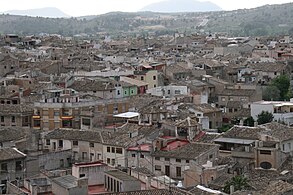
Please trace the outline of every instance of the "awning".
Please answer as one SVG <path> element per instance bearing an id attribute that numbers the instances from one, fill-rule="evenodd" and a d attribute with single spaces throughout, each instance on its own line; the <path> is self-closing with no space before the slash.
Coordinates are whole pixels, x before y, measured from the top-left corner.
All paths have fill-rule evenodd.
<path id="1" fill-rule="evenodd" d="M 123 118 L 127 118 L 128 119 L 133 118 L 139 116 L 139 113 L 135 112 L 124 112 L 126 113 L 122 113 L 115 115 L 114 116 L 114 117 Z"/>
<path id="2" fill-rule="evenodd" d="M 213 141 L 215 142 L 230 143 L 239 144 L 248 145 L 253 143 L 257 140 L 243 139 L 234 138 L 230 138 L 220 137 L 222 138 L 218 138 Z"/>
<path id="3" fill-rule="evenodd" d="M 61 119 L 65 120 L 69 120 L 73 118 L 72 116 L 62 116 Z"/>

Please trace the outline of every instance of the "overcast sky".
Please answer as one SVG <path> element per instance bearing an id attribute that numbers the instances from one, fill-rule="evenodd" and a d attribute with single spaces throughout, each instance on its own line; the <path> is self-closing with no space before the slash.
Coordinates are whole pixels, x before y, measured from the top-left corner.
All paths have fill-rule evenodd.
<path id="1" fill-rule="evenodd" d="M 151 3 L 162 1 L 163 0 L 11 0 L 1 0 L 0 12 L 11 10 L 15 10 L 30 9 L 46 7 L 56 7 L 60 9 L 67 14 L 72 16 L 95 15 L 105 13 L 112 11 L 127 11 L 131 12 L 140 10 L 143 7 Z M 220 6 L 225 10 L 231 10 L 243 8 L 251 8 L 267 4 L 279 4 L 284 3 L 293 2 L 293 0 L 209 0 L 212 2 Z"/>

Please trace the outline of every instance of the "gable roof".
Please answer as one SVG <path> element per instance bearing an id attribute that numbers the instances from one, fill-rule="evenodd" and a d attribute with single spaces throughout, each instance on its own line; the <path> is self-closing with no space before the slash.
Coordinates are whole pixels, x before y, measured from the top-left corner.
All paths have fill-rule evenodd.
<path id="1" fill-rule="evenodd" d="M 16 159 L 23 158 L 27 157 L 26 156 L 26 155 L 15 148 L 0 148 L 0 161 L 4 161 Z"/>
<path id="2" fill-rule="evenodd" d="M 16 141 L 19 140 L 24 139 L 26 136 L 26 132 L 23 128 L 15 127 L 1 127 L 0 130 L 0 142 Z"/>
<path id="3" fill-rule="evenodd" d="M 52 131 L 51 131 L 45 135 L 44 139 L 56 139 L 71 140 L 86 141 L 98 143 L 102 143 L 101 133 L 97 131 L 76 130 L 75 130 L 56 129 Z"/>
<path id="4" fill-rule="evenodd" d="M 192 160 L 197 158 L 200 155 L 216 147 L 218 147 L 220 146 L 215 144 L 199 143 L 189 143 L 191 144 L 187 144 L 181 147 L 179 147 L 173 150 L 168 151 L 164 151 L 162 150 L 156 151 L 152 154 L 153 156 L 162 157 L 173 158 L 184 159 L 188 159 Z"/>

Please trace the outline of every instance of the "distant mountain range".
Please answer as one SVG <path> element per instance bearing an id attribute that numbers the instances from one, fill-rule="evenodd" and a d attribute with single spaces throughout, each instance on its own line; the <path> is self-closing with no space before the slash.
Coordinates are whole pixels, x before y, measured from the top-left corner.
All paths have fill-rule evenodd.
<path id="1" fill-rule="evenodd" d="M 155 3 L 148 5 L 141 9 L 141 11 L 163 12 L 169 13 L 174 12 L 199 12 L 216 11 L 220 11 L 223 9 L 217 5 L 213 3 L 208 1 L 202 2 L 194 0 L 166 0 L 168 1 L 163 1 L 156 3 Z"/>
<path id="2" fill-rule="evenodd" d="M 63 12 L 59 9 L 54 7 L 47 7 L 43 8 L 36 9 L 22 10 L 11 10 L 3 12 L 4 14 L 17 15 L 28 16 L 37 17 L 37 16 L 41 17 L 58 18 L 66 18 L 70 17 L 70 16 Z"/>
<path id="3" fill-rule="evenodd" d="M 72 17 L 59 19 L 55 18 L 20 16 L 8 14 L 0 14 L 0 35 L 3 34 L 13 33 L 17 34 L 28 35 L 43 33 L 58 34 L 68 36 L 85 33 L 94 35 L 104 33 L 120 36 L 127 33 L 134 34 L 150 32 L 160 35 L 169 34 L 173 35 L 176 32 L 183 32 L 187 34 L 201 32 L 211 33 L 216 32 L 225 32 L 230 35 L 241 36 L 256 36 L 293 34 L 293 3 L 276 5 L 268 5 L 256 8 L 229 11 L 199 12 L 167 13 L 149 12 L 147 11 L 126 13 L 128 12 L 115 12 L 94 16 L 86 16 L 75 18 Z M 188 0 L 180 0 L 181 3 Z"/>

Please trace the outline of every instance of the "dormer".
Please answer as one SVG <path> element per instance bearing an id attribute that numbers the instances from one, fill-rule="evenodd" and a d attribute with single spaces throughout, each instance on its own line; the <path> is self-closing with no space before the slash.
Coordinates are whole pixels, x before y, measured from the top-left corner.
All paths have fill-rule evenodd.
<path id="1" fill-rule="evenodd" d="M 200 125 L 195 119 L 191 119 L 190 117 L 185 118 L 187 119 L 177 121 L 175 124 L 175 129 L 176 137 L 191 140 L 193 140 L 196 135 L 200 132 Z"/>

